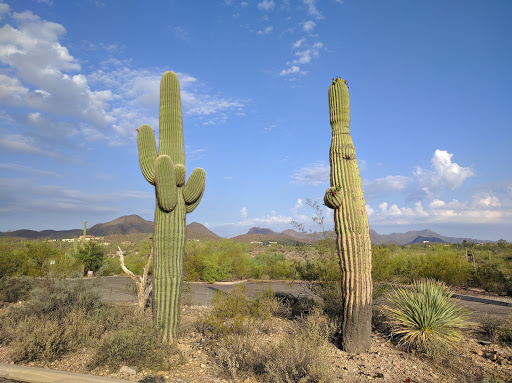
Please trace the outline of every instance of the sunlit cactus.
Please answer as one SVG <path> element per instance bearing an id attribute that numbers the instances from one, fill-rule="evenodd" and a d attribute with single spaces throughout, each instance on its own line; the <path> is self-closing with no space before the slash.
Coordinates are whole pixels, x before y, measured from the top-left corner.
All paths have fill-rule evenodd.
<path id="1" fill-rule="evenodd" d="M 337 236 L 336 242 L 342 274 L 342 285 L 343 311 L 341 327 L 341 348 L 351 354 L 370 351 L 372 306 L 371 247 L 368 220 L 354 145 L 349 131 L 350 115 L 350 102 L 348 89 L 346 81 L 340 78 L 335 78 L 330 86 L 328 91 L 332 137 L 330 151 L 330 181 L 331 187 L 327 189 L 324 198 L 325 205 L 334 210 L 335 231 Z"/>
<path id="2" fill-rule="evenodd" d="M 186 183 L 185 153 L 184 148 L 180 87 L 176 73 L 166 71 L 161 78 L 160 91 L 159 145 L 157 150 L 154 132 L 150 125 L 141 125 L 137 134 L 140 167 L 146 180 L 155 187 L 156 199 L 153 240 L 154 248 L 154 262 L 153 315 L 156 323 L 162 331 L 163 340 L 169 343 L 176 343 L 179 319 L 181 288 L 183 277 L 183 259 L 186 237 L 186 214 L 192 212 L 198 205 L 203 195 L 205 187 L 205 171 L 200 168 L 194 169 Z"/>

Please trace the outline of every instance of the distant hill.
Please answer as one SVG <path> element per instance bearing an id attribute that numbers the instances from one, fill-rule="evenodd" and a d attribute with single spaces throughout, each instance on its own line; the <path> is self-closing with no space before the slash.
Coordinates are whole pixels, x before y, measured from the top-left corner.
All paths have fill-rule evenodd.
<path id="1" fill-rule="evenodd" d="M 404 245 L 414 243 L 421 243 L 425 241 L 441 243 L 461 243 L 465 240 L 469 242 L 479 243 L 488 241 L 467 238 L 447 237 L 430 230 L 412 231 L 382 235 L 371 229 L 370 234 L 372 244 L 391 244 Z M 239 242 L 275 242 L 286 244 L 306 243 L 311 244 L 322 238 L 322 233 L 315 233 L 309 234 L 300 232 L 293 229 L 288 229 L 281 232 L 276 232 L 268 228 L 253 227 L 246 234 L 237 236 L 230 239 Z M 87 234 L 96 236 L 123 235 L 141 233 L 152 233 L 154 224 L 137 215 L 129 215 L 120 217 L 109 222 L 96 224 L 87 230 Z M 8 234 L 13 237 L 32 239 L 43 239 L 48 238 L 53 239 L 74 238 L 82 234 L 82 229 L 61 230 L 63 231 L 49 230 L 38 231 L 28 230 L 16 230 Z M 187 226 L 187 239 L 210 239 L 217 240 L 221 238 L 201 224 L 194 222 Z M 0 231 L 0 235 L 7 234 Z"/>
<path id="2" fill-rule="evenodd" d="M 447 242 L 442 240 L 442 239 L 435 237 L 427 237 L 419 236 L 409 243 L 409 244 L 428 243 L 447 243 Z"/>
<path id="3" fill-rule="evenodd" d="M 291 229 L 286 230 L 282 232 L 275 232 L 272 230 L 267 228 L 253 227 L 245 234 L 230 238 L 232 240 L 238 242 L 250 243 L 251 242 L 262 242 L 266 243 L 271 242 L 276 242 L 280 244 L 293 245 L 299 243 L 306 243 L 311 244 L 315 242 L 316 240 L 307 234 Z"/>
<path id="4" fill-rule="evenodd" d="M 116 234 L 148 233 L 153 233 L 153 222 L 148 221 L 137 215 L 130 215 L 128 216 L 123 216 L 109 222 L 96 224 L 86 231 L 87 233 L 95 236 L 104 236 Z"/>
<path id="5" fill-rule="evenodd" d="M 222 238 L 208 229 L 203 225 L 196 222 L 192 222 L 191 224 L 187 225 L 186 235 L 187 239 L 194 240 L 206 239 L 219 240 Z"/>
<path id="6" fill-rule="evenodd" d="M 430 239 L 430 242 L 459 243 L 461 243 L 465 240 L 469 242 L 479 243 L 482 242 L 490 242 L 486 241 L 468 238 L 448 237 L 427 229 L 419 231 L 409 231 L 405 233 L 395 233 L 384 235 L 379 234 L 371 228 L 370 233 L 372 244 L 392 244 L 403 245 L 412 243 L 419 237 Z"/>
<path id="7" fill-rule="evenodd" d="M 148 221 L 137 215 L 130 215 L 128 216 L 123 216 L 111 221 L 97 224 L 87 229 L 87 234 L 99 237 L 145 233 L 152 233 L 154 225 L 152 221 Z M 73 229 L 60 231 L 52 230 L 35 231 L 31 230 L 17 230 L 9 233 L 10 236 L 18 238 L 37 239 L 45 239 L 47 238 L 54 239 L 75 238 L 83 234 L 83 229 Z M 199 223 L 193 222 L 187 226 L 187 239 L 220 239 L 220 237 Z M 7 233 L 0 232 L 0 236 Z"/>

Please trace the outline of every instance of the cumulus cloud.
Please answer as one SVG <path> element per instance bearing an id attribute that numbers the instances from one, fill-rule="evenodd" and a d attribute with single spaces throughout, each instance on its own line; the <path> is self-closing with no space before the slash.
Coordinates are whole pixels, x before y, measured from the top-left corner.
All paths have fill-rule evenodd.
<path id="1" fill-rule="evenodd" d="M 324 184 L 325 185 L 329 185 L 330 166 L 322 163 L 317 163 L 306 167 L 301 168 L 295 171 L 291 177 L 294 183 L 316 186 Z"/>
<path id="2" fill-rule="evenodd" d="M 273 28 L 272 26 L 268 26 L 262 30 L 257 31 L 256 34 L 260 35 L 264 35 L 268 34 L 272 32 Z"/>
<path id="3" fill-rule="evenodd" d="M 302 73 L 300 69 L 300 67 L 294 65 L 287 69 L 283 69 L 280 73 L 280 76 L 285 76 L 296 73 Z"/>
<path id="4" fill-rule="evenodd" d="M 323 19 L 323 15 L 321 13 L 316 7 L 316 0 L 303 0 L 303 3 L 307 6 L 308 12 L 310 15 L 318 19 Z"/>
<path id="5" fill-rule="evenodd" d="M 247 212 L 247 208 L 245 207 L 243 207 L 240 211 L 242 217 L 245 218 L 246 218 L 248 214 Z"/>
<path id="6" fill-rule="evenodd" d="M 453 154 L 437 149 L 434 154 L 431 160 L 433 170 L 425 170 L 419 167 L 416 170 L 414 174 L 421 188 L 427 195 L 431 194 L 435 195 L 444 190 L 449 189 L 453 190 L 461 186 L 464 181 L 468 178 L 474 176 L 474 173 L 472 169 L 468 167 L 464 167 L 452 161 Z"/>
<path id="7" fill-rule="evenodd" d="M 292 212 L 296 213 L 298 210 L 304 206 L 303 204 L 303 200 L 299 198 L 298 200 L 297 198 L 297 201 L 295 205 L 291 210 L 292 210 Z"/>
<path id="8" fill-rule="evenodd" d="M 316 24 L 315 22 L 311 21 L 307 21 L 303 23 L 302 22 L 303 28 L 303 30 L 307 32 L 310 32 L 315 28 Z"/>
<path id="9" fill-rule="evenodd" d="M 270 11 L 274 9 L 275 5 L 274 1 L 272 0 L 264 0 L 260 2 L 259 2 L 257 6 L 258 6 L 258 9 L 266 11 Z"/>

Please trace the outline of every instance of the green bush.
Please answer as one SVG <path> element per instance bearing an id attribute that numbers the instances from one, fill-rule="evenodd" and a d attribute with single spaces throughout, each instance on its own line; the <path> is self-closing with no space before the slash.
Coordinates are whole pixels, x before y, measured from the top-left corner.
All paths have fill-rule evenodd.
<path id="1" fill-rule="evenodd" d="M 77 260 L 84 266 L 84 275 L 86 275 L 88 271 L 98 272 L 102 268 L 104 260 L 104 253 L 100 246 L 93 241 L 88 241 L 85 245 L 81 247 L 76 255 Z"/>
<path id="2" fill-rule="evenodd" d="M 0 301 L 7 302 L 16 302 L 24 300 L 28 298 L 30 292 L 33 287 L 33 280 L 26 278 L 13 278 L 5 276 L 0 279 Z"/>
<path id="3" fill-rule="evenodd" d="M 461 338 L 460 330 L 464 325 L 464 312 L 455 302 L 450 301 L 451 293 L 444 283 L 431 280 L 416 281 L 409 287 L 397 287 L 388 296 L 390 306 L 384 306 L 391 328 L 392 334 L 398 341 L 398 345 L 407 350 L 427 352 L 440 344 L 447 347 Z"/>

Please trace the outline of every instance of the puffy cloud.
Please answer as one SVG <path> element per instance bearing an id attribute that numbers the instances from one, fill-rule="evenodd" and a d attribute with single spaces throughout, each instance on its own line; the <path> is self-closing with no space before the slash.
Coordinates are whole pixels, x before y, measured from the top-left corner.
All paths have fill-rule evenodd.
<path id="1" fill-rule="evenodd" d="M 324 17 L 323 16 L 318 10 L 316 7 L 316 0 L 303 0 L 303 2 L 308 8 L 308 13 L 318 19 L 322 19 Z"/>
<path id="2" fill-rule="evenodd" d="M 264 0 L 260 2 L 259 2 L 257 6 L 258 6 L 258 9 L 266 11 L 270 11 L 274 9 L 275 5 L 274 1 L 272 0 Z"/>
<path id="3" fill-rule="evenodd" d="M 296 170 L 294 174 L 291 176 L 295 183 L 316 186 L 324 184 L 325 185 L 329 185 L 330 166 L 322 163 L 317 163 L 306 167 Z"/>
<path id="4" fill-rule="evenodd" d="M 315 22 L 311 21 L 307 21 L 303 23 L 302 22 L 303 28 L 303 30 L 307 32 L 310 32 L 315 28 L 316 24 Z"/>
<path id="5" fill-rule="evenodd" d="M 301 72 L 300 67 L 294 65 L 287 69 L 283 69 L 280 73 L 280 76 L 286 76 L 291 74 L 298 73 L 304 73 L 302 72 Z"/>
<path id="6" fill-rule="evenodd" d="M 264 35 L 268 34 L 272 32 L 273 28 L 272 26 L 268 26 L 262 30 L 257 31 L 256 34 L 260 35 Z"/>
<path id="7" fill-rule="evenodd" d="M 247 212 L 247 208 L 245 207 L 243 207 L 240 211 L 242 217 L 245 218 L 246 218 L 248 214 Z"/>
<path id="8" fill-rule="evenodd" d="M 303 200 L 299 198 L 298 200 L 297 198 L 297 201 L 295 205 L 291 210 L 292 210 L 292 212 L 296 213 L 298 210 L 304 206 L 303 204 Z"/>
<path id="9" fill-rule="evenodd" d="M 464 167 L 452 161 L 453 154 L 437 149 L 434 154 L 431 160 L 433 170 L 425 170 L 418 167 L 414 174 L 424 194 L 429 195 L 433 195 L 438 194 L 444 190 L 449 189 L 453 190 L 461 186 L 464 181 L 469 177 L 474 176 L 474 172 L 468 167 Z"/>
<path id="10" fill-rule="evenodd" d="M 305 38 L 302 38 L 298 40 L 293 43 L 292 47 L 293 49 L 297 49 L 301 47 L 302 45 L 306 40 Z"/>

